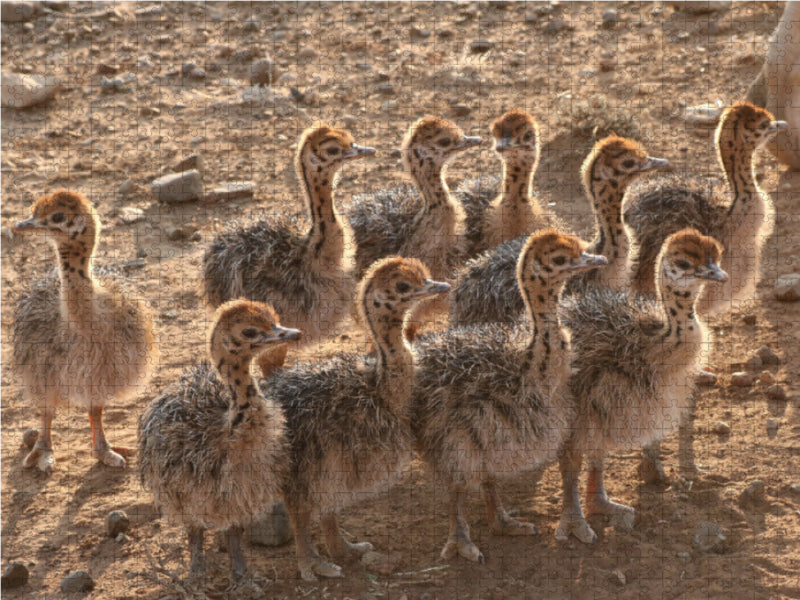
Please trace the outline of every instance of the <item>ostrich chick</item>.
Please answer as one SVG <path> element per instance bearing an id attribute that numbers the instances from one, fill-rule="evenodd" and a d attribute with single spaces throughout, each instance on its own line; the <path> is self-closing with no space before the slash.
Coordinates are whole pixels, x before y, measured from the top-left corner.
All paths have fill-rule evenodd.
<path id="1" fill-rule="evenodd" d="M 196 575 L 205 571 L 203 540 L 206 528 L 227 530 L 234 579 L 242 579 L 247 570 L 240 544 L 243 526 L 264 509 L 277 495 L 287 463 L 283 413 L 272 401 L 264 398 L 251 378 L 250 363 L 259 352 L 299 338 L 300 331 L 279 326 L 276 314 L 270 306 L 241 299 L 228 302 L 217 308 L 207 347 L 214 365 L 205 361 L 185 372 L 180 379 L 152 401 L 140 419 L 139 428 L 140 475 L 143 486 L 152 490 L 156 505 L 163 510 L 168 518 L 186 526 L 191 553 L 191 573 Z"/>
<path id="2" fill-rule="evenodd" d="M 94 456 L 105 464 L 114 467 L 123 467 L 130 449 L 109 446 L 104 433 L 102 417 L 105 406 L 112 398 L 121 402 L 128 400 L 144 387 L 157 354 L 151 317 L 143 302 L 128 297 L 112 283 L 96 281 L 92 274 L 92 259 L 98 240 L 100 224 L 96 211 L 82 194 L 63 189 L 37 199 L 32 208 L 32 217 L 15 225 L 15 232 L 22 234 L 36 232 L 45 233 L 58 252 L 60 285 L 51 278 L 36 282 L 33 287 L 17 304 L 13 324 L 13 362 L 22 379 L 26 395 L 37 404 L 41 412 L 42 433 L 23 463 L 25 468 L 35 467 L 49 474 L 55 464 L 51 435 L 51 426 L 57 407 L 66 400 L 88 409 L 92 432 Z"/>
<path id="3" fill-rule="evenodd" d="M 607 263 L 605 257 L 584 253 L 585 242 L 548 228 L 532 235 L 521 252 L 518 262 L 517 277 L 532 324 L 530 328 L 493 323 L 459 328 L 421 338 L 416 346 L 419 356 L 419 372 L 414 394 L 412 423 L 420 454 L 436 475 L 444 479 L 450 489 L 450 534 L 441 556 L 447 560 L 458 554 L 472 561 L 483 562 L 483 555 L 470 539 L 463 504 L 467 488 L 481 486 L 492 531 L 501 535 L 526 535 L 538 532 L 534 525 L 513 520 L 503 509 L 496 488 L 499 476 L 533 470 L 554 459 L 574 417 L 574 404 L 565 393 L 571 358 L 569 337 L 557 319 L 559 293 L 570 276 Z"/>
<path id="4" fill-rule="evenodd" d="M 354 250 L 350 227 L 341 221 L 334 207 L 332 196 L 336 175 L 346 162 L 374 154 L 374 149 L 356 145 L 348 131 L 317 124 L 305 130 L 300 139 L 295 158 L 295 167 L 306 203 L 309 228 L 303 233 L 289 220 L 267 220 L 245 227 L 234 228 L 216 238 L 204 255 L 204 286 L 207 303 L 215 307 L 228 300 L 240 297 L 269 303 L 275 307 L 285 324 L 303 329 L 305 343 L 319 343 L 334 331 L 339 322 L 349 314 L 355 281 L 352 275 Z M 258 360 L 265 376 L 284 363 L 286 345 L 265 354 Z"/>
<path id="5" fill-rule="evenodd" d="M 615 524 L 631 529 L 636 514 L 633 508 L 610 501 L 606 494 L 603 478 L 604 455 L 615 447 L 637 447 L 661 438 L 676 427 L 692 391 L 695 372 L 708 349 L 708 333 L 696 316 L 696 303 L 706 281 L 725 282 L 729 276 L 718 266 L 722 248 L 717 241 L 691 228 L 672 234 L 665 242 L 657 261 L 656 279 L 660 302 L 641 294 L 605 289 L 591 289 L 564 299 L 562 318 L 571 334 L 576 357 L 572 364 L 573 372 L 568 387 L 578 404 L 577 418 L 571 427 L 572 434 L 564 445 L 560 459 L 563 482 L 563 511 L 555 537 L 562 540 L 573 534 L 585 543 L 595 542 L 596 535 L 585 521 L 578 495 L 578 479 L 583 455 L 589 456 L 589 472 L 586 503 L 588 512 L 610 515 Z M 661 320 L 662 326 L 654 334 L 652 326 L 653 320 Z"/>
<path id="6" fill-rule="evenodd" d="M 420 300 L 450 290 L 447 284 L 429 280 L 429 271 L 417 260 L 393 257 L 380 260 L 369 269 L 359 287 L 357 303 L 362 318 L 372 336 L 375 349 L 374 358 L 351 354 L 341 354 L 323 363 L 299 365 L 277 374 L 270 382 L 270 396 L 283 407 L 286 417 L 290 451 L 290 467 L 282 492 L 294 528 L 299 571 L 304 580 L 314 580 L 316 576 L 333 577 L 343 576 L 340 567 L 321 558 L 314 548 L 309 529 L 312 512 L 320 508 L 322 529 L 329 552 L 335 556 L 358 556 L 372 549 L 369 543 L 349 543 L 340 534 L 335 514 L 340 507 L 383 492 L 396 481 L 412 458 L 412 439 L 409 419 L 411 387 L 415 376 L 414 355 L 403 334 L 404 315 Z"/>
<path id="7" fill-rule="evenodd" d="M 649 157 L 639 143 L 612 135 L 597 142 L 585 160 L 581 170 L 584 187 L 594 211 L 596 222 L 596 237 L 587 249 L 590 253 L 606 255 L 610 261 L 608 267 L 588 272 L 567 284 L 570 292 L 588 285 L 623 287 L 627 283 L 628 263 L 628 239 L 622 225 L 621 218 L 623 194 L 628 185 L 642 174 L 669 165 L 667 160 Z M 457 275 L 458 283 L 451 294 L 449 315 L 451 326 L 485 322 L 513 322 L 523 314 L 525 306 L 516 281 L 516 260 L 526 240 L 521 237 L 500 245 L 469 262 Z"/>
<path id="8" fill-rule="evenodd" d="M 520 109 L 512 109 L 494 121 L 491 126 L 491 132 L 495 140 L 495 150 L 503 162 L 502 187 L 500 193 L 494 194 L 498 183 L 497 177 L 480 177 L 463 183 L 455 190 L 455 196 L 463 205 L 467 215 L 467 239 L 469 244 L 468 255 L 472 256 L 505 242 L 547 226 L 549 221 L 532 192 L 533 181 L 540 154 L 539 128 L 535 118 Z"/>

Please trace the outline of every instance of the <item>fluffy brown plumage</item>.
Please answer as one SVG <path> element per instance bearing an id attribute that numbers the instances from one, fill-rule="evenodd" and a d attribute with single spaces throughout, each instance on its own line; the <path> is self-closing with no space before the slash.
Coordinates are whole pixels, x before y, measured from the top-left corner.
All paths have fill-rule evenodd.
<path id="1" fill-rule="evenodd" d="M 281 217 L 249 225 L 233 222 L 228 232 L 218 236 L 204 255 L 204 289 L 207 302 L 215 307 L 230 299 L 241 297 L 274 305 L 285 324 L 303 329 L 305 343 L 318 343 L 333 332 L 341 320 L 350 314 L 355 279 L 352 275 L 354 248 L 350 227 L 338 217 L 332 198 L 336 175 L 345 162 L 374 154 L 374 149 L 358 146 L 347 131 L 317 124 L 307 129 L 301 136 L 295 158 L 295 167 L 307 205 L 308 229 L 302 232 L 295 223 Z"/>
<path id="2" fill-rule="evenodd" d="M 668 165 L 666 160 L 649 157 L 641 146 L 635 141 L 615 136 L 610 136 L 597 142 L 583 164 L 581 172 L 585 190 L 595 212 L 597 235 L 587 249 L 592 253 L 607 256 L 609 263 L 607 268 L 590 271 L 571 280 L 567 285 L 567 292 L 572 293 L 589 285 L 624 287 L 627 280 L 628 264 L 628 240 L 621 222 L 621 209 L 623 194 L 627 186 L 643 173 Z M 458 282 L 450 297 L 450 324 L 457 325 L 485 322 L 513 322 L 523 315 L 524 305 L 515 277 L 516 259 L 524 243 L 524 238 L 518 238 L 500 245 L 468 263 L 457 275 Z"/>
<path id="3" fill-rule="evenodd" d="M 22 234 L 41 232 L 53 243 L 58 254 L 60 279 L 48 278 L 37 282 L 23 295 L 15 310 L 13 326 L 13 368 L 21 378 L 25 394 L 42 412 L 42 432 L 33 449 L 23 462 L 26 469 L 35 466 L 49 474 L 55 463 L 51 438 L 51 424 L 57 408 L 65 400 L 89 410 L 95 456 L 109 466 L 123 467 L 128 449 L 110 447 L 105 438 L 102 422 L 103 407 L 111 400 L 126 401 L 144 388 L 157 355 L 151 317 L 143 302 L 132 297 L 106 278 L 103 282 L 93 279 L 92 258 L 98 239 L 100 224 L 95 210 L 84 196 L 76 192 L 60 190 L 40 197 L 33 205 L 31 218 L 16 224 L 15 232 Z"/>
<path id="4" fill-rule="evenodd" d="M 369 543 L 352 544 L 342 539 L 334 516 L 338 508 L 386 490 L 399 476 L 412 457 L 412 443 L 409 420 L 411 386 L 415 375 L 414 356 L 402 333 L 404 316 L 420 299 L 449 290 L 447 284 L 428 280 L 429 272 L 418 260 L 393 257 L 381 260 L 368 270 L 359 288 L 358 305 L 363 320 L 371 334 L 376 351 L 374 359 L 344 353 L 322 363 L 297 365 L 276 375 L 270 382 L 269 396 L 285 411 L 290 449 L 290 468 L 282 493 L 294 527 L 299 571 L 305 580 L 314 580 L 316 576 L 335 577 L 343 575 L 340 567 L 321 558 L 314 548 L 310 533 L 310 519 L 316 508 L 322 512 L 322 527 L 329 551 L 335 556 L 360 555 L 372 548 Z"/>
<path id="5" fill-rule="evenodd" d="M 458 153 L 480 143 L 481 138 L 466 136 L 458 126 L 450 121 L 428 115 L 414 123 L 404 139 L 402 148 L 404 165 L 416 185 L 419 195 L 414 194 L 407 186 L 379 193 L 375 199 L 371 194 L 355 198 L 346 212 L 353 229 L 357 246 L 356 263 L 359 274 L 380 258 L 394 254 L 417 258 L 428 264 L 434 277 L 445 278 L 449 276 L 451 267 L 463 258 L 466 250 L 465 231 L 465 216 L 463 208 L 452 196 L 445 180 L 447 165 Z"/>
<path id="6" fill-rule="evenodd" d="M 608 500 L 603 483 L 603 462 L 606 451 L 618 447 L 636 447 L 657 440 L 676 428 L 691 392 L 697 366 L 708 350 L 708 335 L 695 313 L 696 302 L 706 281 L 724 282 L 728 276 L 718 267 L 722 248 L 717 241 L 689 228 L 671 235 L 665 242 L 657 262 L 658 301 L 640 294 L 597 288 L 567 298 L 563 303 L 562 321 L 570 331 L 575 354 L 569 388 L 578 405 L 577 419 L 570 427 L 572 434 L 562 451 L 561 464 L 564 486 L 564 506 L 556 537 L 565 540 L 571 533 L 586 543 L 594 542 L 596 536 L 584 519 L 578 496 L 578 479 L 583 455 L 588 455 L 590 467 L 587 500 L 588 512 L 607 514 L 626 528 L 632 528 L 635 513 L 633 509 Z"/>
<path id="7" fill-rule="evenodd" d="M 585 244 L 574 237 L 560 234 L 551 228 L 531 235 L 519 257 L 517 275 L 528 309 L 531 327 L 488 324 L 452 329 L 444 333 L 422 337 L 415 346 L 419 354 L 419 371 L 414 393 L 413 427 L 420 455 L 450 488 L 450 535 L 441 555 L 447 560 L 457 553 L 471 560 L 483 562 L 483 555 L 469 538 L 469 528 L 463 514 L 463 502 L 467 489 L 481 486 L 493 532 L 506 535 L 535 534 L 535 526 L 511 519 L 503 509 L 495 487 L 499 477 L 532 470 L 555 458 L 574 416 L 573 402 L 565 393 L 571 356 L 569 338 L 557 320 L 558 297 L 565 281 L 573 274 L 607 263 L 606 258 L 583 252 Z"/>
<path id="8" fill-rule="evenodd" d="M 283 414 L 279 407 L 262 396 L 250 374 L 250 362 L 258 352 L 300 337 L 300 331 L 279 326 L 276 314 L 269 305 L 234 299 L 217 308 L 207 348 L 213 363 L 205 361 L 190 369 L 152 401 L 141 417 L 139 425 L 140 478 L 143 485 L 152 491 L 155 503 L 169 519 L 187 527 L 192 557 L 191 568 L 194 574 L 204 571 L 203 536 L 206 529 L 227 529 L 234 577 L 240 578 L 247 572 L 240 546 L 241 527 L 266 508 L 277 494 L 288 466 Z"/>

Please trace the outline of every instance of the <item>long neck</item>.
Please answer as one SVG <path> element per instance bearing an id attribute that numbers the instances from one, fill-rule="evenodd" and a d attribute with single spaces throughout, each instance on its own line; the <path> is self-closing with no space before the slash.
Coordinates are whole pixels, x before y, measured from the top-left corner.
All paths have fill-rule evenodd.
<path id="1" fill-rule="evenodd" d="M 439 168 L 431 161 L 424 161 L 422 165 L 412 159 L 410 162 L 411 166 L 411 174 L 423 199 L 426 213 L 446 213 L 454 210 L 455 206 L 445 179 L 446 166 Z"/>
<path id="2" fill-rule="evenodd" d="M 212 345 L 212 357 L 221 380 L 227 385 L 231 395 L 231 403 L 230 408 L 232 412 L 247 408 L 261 399 L 260 393 L 252 378 L 250 371 L 251 355 L 245 354 L 243 349 L 233 348 L 224 348 L 218 340 L 213 340 Z"/>
<path id="3" fill-rule="evenodd" d="M 344 229 L 333 204 L 333 181 L 335 174 L 334 169 L 324 169 L 312 172 L 311 167 L 301 166 L 298 170 L 301 186 L 307 202 L 307 209 L 311 225 L 307 238 L 308 251 L 313 262 L 319 262 L 323 266 L 340 264 L 347 243 L 344 233 Z"/>
<path id="4" fill-rule="evenodd" d="M 736 133 L 737 123 L 735 122 L 721 129 L 717 138 L 718 156 L 724 172 L 732 198 L 728 212 L 730 216 L 738 215 L 743 216 L 759 209 L 756 202 L 761 198 L 753 171 L 754 167 L 753 160 L 755 148 L 741 145 L 736 142 Z"/>
<path id="5" fill-rule="evenodd" d="M 503 161 L 503 189 L 500 198 L 500 205 L 512 209 L 518 209 L 529 206 L 531 211 L 536 215 L 541 215 L 541 207 L 532 199 L 531 190 L 536 162 L 523 158 L 514 157 Z"/>
<path id="6" fill-rule="evenodd" d="M 675 285 L 664 273 L 663 269 L 660 269 L 661 277 L 657 284 L 667 322 L 667 328 L 662 335 L 662 345 L 669 347 L 677 348 L 686 343 L 691 343 L 700 333 L 700 324 L 697 320 L 694 309 L 695 302 L 700 290 L 678 290 Z"/>
<path id="7" fill-rule="evenodd" d="M 592 253 L 606 256 L 609 262 L 608 266 L 603 268 L 598 274 L 606 280 L 612 280 L 617 279 L 619 275 L 625 272 L 629 254 L 630 245 L 627 233 L 622 223 L 622 200 L 627 183 L 616 178 L 606 179 L 597 176 L 595 172 L 596 163 L 592 165 L 591 176 L 586 186 L 588 194 L 592 203 L 596 222 L 596 237 L 590 249 Z"/>
<path id="8" fill-rule="evenodd" d="M 92 265 L 92 256 L 95 245 L 95 234 L 93 230 L 87 231 L 75 239 L 60 243 L 57 248 L 61 285 L 61 306 L 62 316 L 75 325 L 91 325 L 94 318 L 91 306 L 95 291 L 95 285 L 91 275 Z"/>
<path id="9" fill-rule="evenodd" d="M 376 369 L 378 385 L 382 396 L 394 412 L 399 413 L 406 409 L 410 400 L 414 371 L 414 356 L 404 337 L 403 330 L 404 319 L 395 311 L 373 307 L 365 312 L 369 327 L 372 334 L 376 353 L 377 364 Z"/>
<path id="10" fill-rule="evenodd" d="M 564 284 L 549 285 L 541 275 L 536 282 L 528 282 L 532 285 L 520 286 L 531 323 L 530 335 L 525 350 L 522 371 L 524 378 L 540 382 L 547 377 L 552 369 L 561 367 L 564 356 L 568 349 L 568 338 L 559 323 L 557 315 L 559 294 Z"/>

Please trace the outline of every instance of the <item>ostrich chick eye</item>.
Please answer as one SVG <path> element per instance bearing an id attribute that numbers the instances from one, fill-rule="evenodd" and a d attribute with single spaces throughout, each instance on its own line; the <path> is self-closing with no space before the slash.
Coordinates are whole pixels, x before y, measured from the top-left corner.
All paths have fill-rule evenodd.
<path id="1" fill-rule="evenodd" d="M 566 261 L 566 257 L 562 256 L 557 256 L 552 261 L 554 265 L 560 266 L 564 265 Z"/>
<path id="2" fill-rule="evenodd" d="M 635 166 L 636 162 L 634 159 L 628 159 L 622 162 L 622 164 L 623 168 L 627 169 L 631 169 Z"/>
<path id="3" fill-rule="evenodd" d="M 326 151 L 329 156 L 336 156 L 340 154 L 340 148 L 336 147 L 329 147 Z"/>
<path id="4" fill-rule="evenodd" d="M 399 282 L 396 286 L 396 291 L 401 294 L 406 293 L 411 289 L 411 286 L 406 282 Z"/>
<path id="5" fill-rule="evenodd" d="M 681 269 L 686 270 L 690 268 L 692 264 L 688 261 L 684 259 L 680 259 L 676 261 L 676 266 Z"/>
<path id="6" fill-rule="evenodd" d="M 524 135 L 523 140 L 526 143 L 531 141 L 533 137 L 533 133 L 529 131 Z"/>
<path id="7" fill-rule="evenodd" d="M 453 141 L 449 138 L 444 138 L 437 141 L 438 145 L 444 148 L 451 146 L 452 142 Z"/>
<path id="8" fill-rule="evenodd" d="M 258 334 L 258 330 L 256 328 L 252 327 L 248 327 L 244 329 L 243 329 L 241 333 L 246 338 L 252 339 L 253 338 Z"/>
<path id="9" fill-rule="evenodd" d="M 65 217 L 64 213 L 60 212 L 57 212 L 52 214 L 50 219 L 52 223 L 60 223 L 64 221 Z"/>

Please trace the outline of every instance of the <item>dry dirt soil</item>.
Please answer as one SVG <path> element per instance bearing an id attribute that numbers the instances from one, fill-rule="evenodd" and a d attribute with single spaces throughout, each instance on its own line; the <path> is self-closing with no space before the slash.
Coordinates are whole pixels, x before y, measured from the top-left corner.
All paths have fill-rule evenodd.
<path id="1" fill-rule="evenodd" d="M 337 189 L 339 199 L 405 181 L 397 150 L 409 124 L 428 112 L 453 118 L 468 134 L 487 136 L 489 121 L 515 105 L 540 119 L 544 148 L 535 188 L 543 199 L 588 238 L 593 222 L 579 182 L 579 166 L 596 136 L 612 130 L 637 137 L 652 155 L 670 158 L 677 171 L 717 175 L 712 136 L 686 126 L 682 107 L 739 100 L 758 71 L 783 6 L 764 2 L 738 3 L 728 12 L 695 16 L 659 4 L 341 3 L 188 3 L 94 4 L 75 2 L 28 23 L 2 24 L 2 69 L 61 77 L 65 87 L 45 107 L 2 111 L 2 222 L 6 227 L 27 216 L 32 200 L 62 186 L 85 193 L 96 204 L 104 226 L 95 264 L 124 266 L 132 292 L 146 298 L 155 317 L 161 357 L 151 382 L 131 404 L 110 406 L 105 420 L 112 443 L 135 446 L 137 417 L 151 397 L 201 356 L 209 317 L 198 294 L 202 252 L 230 217 L 277 211 L 302 212 L 291 161 L 299 133 L 316 119 L 350 128 L 357 142 L 378 148 L 374 160 L 348 164 Z M 639 509 L 635 530 L 619 533 L 601 519 L 591 521 L 600 538 L 593 546 L 553 539 L 560 503 L 558 469 L 550 467 L 538 484 L 521 475 L 501 486 L 507 505 L 541 528 L 540 537 L 507 539 L 491 536 L 477 494 L 468 503 L 473 537 L 487 558 L 484 566 L 438 558 L 447 530 L 445 491 L 416 463 L 401 484 L 377 500 L 348 508 L 341 518 L 346 531 L 388 553 L 397 564 L 394 575 L 375 574 L 359 564 L 345 564 L 346 578 L 310 584 L 298 579 L 291 546 L 245 549 L 250 566 L 267 579 L 266 598 L 481 598 L 800 598 L 800 303 L 779 303 L 771 295 L 776 276 L 800 269 L 800 179 L 763 151 L 756 162 L 760 181 L 776 202 L 777 222 L 768 240 L 756 300 L 746 309 L 715 319 L 713 363 L 720 383 L 704 390 L 698 409 L 696 451 L 704 472 L 691 487 L 643 485 L 636 475 L 638 451 L 616 453 L 610 458 L 608 483 L 611 495 Z M 124 470 L 112 470 L 92 460 L 87 415 L 63 406 L 54 422 L 57 468 L 51 477 L 22 469 L 22 432 L 39 424 L 10 368 L 2 369 L 2 565 L 19 560 L 31 569 L 28 585 L 2 594 L 7 599 L 61 597 L 59 582 L 69 572 L 86 569 L 97 584 L 86 598 L 159 599 L 180 597 L 154 565 L 183 578 L 189 553 L 181 530 L 161 520 L 136 476 L 136 459 Z M 205 188 L 230 180 L 255 181 L 255 198 L 225 202 L 157 203 L 149 182 L 192 152 L 201 154 Z M 53 267 L 54 252 L 43 239 L 4 239 L 2 257 L 2 365 L 8 365 L 11 313 L 25 283 Z M 788 401 L 769 401 L 763 384 L 733 388 L 730 377 L 763 344 L 782 357 L 772 374 L 788 393 Z M 459 156 L 447 174 L 452 184 L 479 173 L 499 173 L 500 164 L 488 144 Z M 704 553 L 692 546 L 696 528 L 704 520 L 717 524 L 728 537 L 719 552 Z M 208 540 L 213 575 L 208 597 L 226 597 L 229 558 Z M 271 88 L 249 88 L 251 62 L 268 56 L 275 62 L 277 83 Z M 125 544 L 105 536 L 105 516 L 113 509 L 125 510 L 133 522 Z M 754 505 L 740 504 L 739 495 L 754 479 L 763 481 L 765 496 Z M 319 351 L 360 343 L 360 331 L 350 322 L 348 336 Z M 102 77 L 136 76 L 115 92 L 104 91 Z M 676 439 L 665 441 L 667 469 L 675 475 Z M 119 219 L 129 207 L 142 210 L 141 220 L 127 225 Z M 488 40 L 491 49 L 474 54 L 470 42 Z M 730 425 L 729 435 L 713 433 L 718 420 Z M 603 27 L 603 12 L 616 10 L 615 22 Z M 777 419 L 777 434 L 768 436 L 766 422 Z"/>

